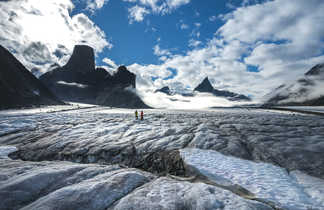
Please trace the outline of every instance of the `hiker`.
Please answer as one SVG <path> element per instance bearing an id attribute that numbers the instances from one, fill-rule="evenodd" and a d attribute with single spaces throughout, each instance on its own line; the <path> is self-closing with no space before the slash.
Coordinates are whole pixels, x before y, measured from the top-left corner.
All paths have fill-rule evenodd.
<path id="1" fill-rule="evenodd" d="M 141 120 L 145 119 L 144 118 L 144 113 L 145 112 L 141 111 L 141 115 L 139 116 L 141 116 Z"/>
<path id="2" fill-rule="evenodd" d="M 135 114 L 136 121 L 138 118 L 138 111 L 136 109 Z"/>

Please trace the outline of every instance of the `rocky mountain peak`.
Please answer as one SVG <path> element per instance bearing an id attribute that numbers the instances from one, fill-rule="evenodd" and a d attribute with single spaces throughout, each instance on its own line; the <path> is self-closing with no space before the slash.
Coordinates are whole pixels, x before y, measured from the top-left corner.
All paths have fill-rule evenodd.
<path id="1" fill-rule="evenodd" d="M 66 69 L 73 70 L 78 72 L 85 73 L 95 70 L 95 63 L 94 50 L 90 46 L 84 45 L 76 45 L 74 48 L 73 52 L 68 62 L 64 67 Z"/>
<path id="2" fill-rule="evenodd" d="M 324 75 L 324 63 L 320 64 L 318 64 L 313 67 L 307 72 L 304 74 L 307 76 L 316 76 L 322 74 Z"/>
<path id="3" fill-rule="evenodd" d="M 154 92 L 160 92 L 164 93 L 168 95 L 172 95 L 170 88 L 167 86 L 165 86 L 160 89 L 158 89 Z"/>
<path id="4" fill-rule="evenodd" d="M 125 66 L 119 66 L 117 70 L 113 76 L 113 83 L 120 84 L 128 86 L 132 85 L 131 86 L 134 88 L 136 88 L 136 75 L 128 70 Z"/>
<path id="5" fill-rule="evenodd" d="M 195 91 L 204 92 L 208 92 L 212 93 L 214 90 L 214 89 L 209 80 L 207 76 L 194 90 Z"/>
<path id="6" fill-rule="evenodd" d="M 42 105 L 52 105 L 65 104 L 54 96 L 53 93 L 46 88 L 42 82 L 41 82 L 30 72 L 5 48 L 0 45 L 0 98 L 1 100 L 0 105 L 0 109 L 15 108 L 26 107 Z"/>

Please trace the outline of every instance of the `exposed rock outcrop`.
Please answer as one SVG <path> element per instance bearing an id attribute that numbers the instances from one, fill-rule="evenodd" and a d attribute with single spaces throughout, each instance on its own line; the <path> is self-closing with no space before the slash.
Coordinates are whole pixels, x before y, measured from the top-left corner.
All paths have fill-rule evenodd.
<path id="1" fill-rule="evenodd" d="M 264 106 L 274 106 L 278 105 L 285 106 L 324 106 L 324 63 L 316 65 L 307 72 L 305 73 L 303 77 L 294 82 L 290 84 L 284 84 L 275 89 L 275 90 L 266 96 L 267 99 Z"/>
<path id="2" fill-rule="evenodd" d="M 194 90 L 195 91 L 206 93 L 210 93 L 218 97 L 223 97 L 229 100 L 234 101 L 249 101 L 252 100 L 248 97 L 244 95 L 231 92 L 230 91 L 220 90 L 215 89 L 211 84 L 207 76 Z"/>
<path id="3" fill-rule="evenodd" d="M 1 46 L 0 47 L 0 109 L 15 108 L 28 107 L 32 106 L 47 105 L 54 105 L 65 104 L 61 101 L 45 86 L 16 59 L 8 50 Z"/>
<path id="4" fill-rule="evenodd" d="M 167 86 L 163 87 L 161 89 L 157 89 L 155 92 L 155 93 L 158 92 L 164 93 L 168 95 L 172 95 L 172 93 L 169 87 Z"/>
<path id="5" fill-rule="evenodd" d="M 60 68 L 58 68 L 46 73 L 40 77 L 40 80 L 60 98 L 66 101 L 71 101 L 110 106 L 128 108 L 149 108 L 140 98 L 136 93 L 136 75 L 127 70 L 126 66 L 120 66 L 112 76 L 104 68 L 95 68 L 94 55 L 93 49 L 91 47 L 77 44 L 70 59 L 66 65 Z"/>

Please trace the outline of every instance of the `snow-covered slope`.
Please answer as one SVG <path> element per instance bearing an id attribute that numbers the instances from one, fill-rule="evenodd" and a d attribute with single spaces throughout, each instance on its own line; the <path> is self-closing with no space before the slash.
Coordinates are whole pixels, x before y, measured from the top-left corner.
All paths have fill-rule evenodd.
<path id="1" fill-rule="evenodd" d="M 323 64 L 319 64 L 315 66 L 307 72 L 306 72 L 304 76 L 296 81 L 291 82 L 290 84 L 286 84 L 282 85 L 266 96 L 266 105 L 302 105 L 306 106 L 313 105 L 324 105 L 324 62 Z"/>

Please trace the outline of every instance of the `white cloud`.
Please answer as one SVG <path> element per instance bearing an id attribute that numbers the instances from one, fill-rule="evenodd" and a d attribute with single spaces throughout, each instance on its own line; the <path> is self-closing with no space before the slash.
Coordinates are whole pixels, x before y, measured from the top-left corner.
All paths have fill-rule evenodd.
<path id="1" fill-rule="evenodd" d="M 97 10 L 102 8 L 109 0 L 87 0 L 87 7 L 86 9 L 93 13 Z"/>
<path id="2" fill-rule="evenodd" d="M 171 52 L 170 51 L 165 49 L 161 49 L 159 45 L 155 45 L 153 49 L 154 50 L 154 54 L 158 56 L 165 56 L 169 55 L 167 56 L 171 55 Z"/>
<path id="3" fill-rule="evenodd" d="M 286 0 L 278 0 L 252 6 L 240 8 L 233 12 L 231 18 L 227 20 L 226 24 L 220 28 L 218 32 L 226 41 L 231 42 L 234 40 L 239 40 L 243 42 L 249 43 L 252 49 L 251 55 L 245 59 L 246 63 L 253 65 L 260 66 L 264 75 L 269 76 L 273 73 L 277 72 L 279 68 L 275 71 L 272 66 L 283 66 L 289 63 L 297 63 L 302 60 L 306 61 L 314 57 L 320 56 L 323 51 L 324 43 L 322 38 L 324 35 L 324 28 L 322 24 L 324 20 L 324 2 L 320 0 L 313 0 L 307 1 L 301 0 L 297 0 L 293 2 Z M 303 64 L 300 67 L 291 71 L 298 71 L 300 75 L 305 69 Z"/>
<path id="4" fill-rule="evenodd" d="M 202 44 L 202 42 L 198 40 L 190 39 L 189 42 L 189 46 L 192 47 L 197 47 Z"/>
<path id="5" fill-rule="evenodd" d="M 229 101 L 224 98 L 220 97 L 216 97 L 210 94 L 203 93 L 199 93 L 194 97 L 187 97 L 180 95 L 167 96 L 166 94 L 160 93 L 154 93 L 154 91 L 136 91 L 140 95 L 144 102 L 150 106 L 157 108 L 174 109 L 199 109 L 208 108 L 212 106 L 228 107 L 240 104 L 247 104 L 245 103 L 241 103 L 233 102 Z"/>
<path id="6" fill-rule="evenodd" d="M 107 64 L 114 69 L 117 69 L 118 66 L 115 64 L 115 62 L 108 58 L 104 58 L 102 61 Z"/>
<path id="7" fill-rule="evenodd" d="M 174 9 L 175 9 L 181 6 L 189 3 L 191 1 L 189 0 L 167 0 L 166 2 L 169 8 Z"/>
<path id="8" fill-rule="evenodd" d="M 15 1 L 0 2 L 0 44 L 8 49 L 29 69 L 38 69 L 42 72 L 46 71 L 52 65 L 55 63 L 62 65 L 66 62 L 72 52 L 74 45 L 79 44 L 87 44 L 94 48 L 97 53 L 102 51 L 106 47 L 111 48 L 112 44 L 107 41 L 105 33 L 97 26 L 84 14 L 80 13 L 71 17 L 69 13 L 74 7 L 73 3 L 69 0 L 46 1 L 30 0 L 19 0 Z"/>
<path id="9" fill-rule="evenodd" d="M 134 6 L 128 9 L 129 13 L 129 22 L 131 25 L 134 21 L 139 22 L 143 21 L 144 20 L 144 16 L 150 13 L 148 10 L 143 7 L 141 7 L 137 5 Z"/>
<path id="10" fill-rule="evenodd" d="M 123 1 L 131 3 L 136 4 L 136 5 L 130 8 L 129 11 L 129 15 L 130 23 L 133 23 L 135 19 L 135 21 L 139 22 L 143 21 L 145 15 L 153 13 L 154 14 L 162 15 L 170 13 L 181 6 L 190 3 L 190 0 L 123 0 Z M 137 14 L 138 19 L 134 18 Z"/>
<path id="11" fill-rule="evenodd" d="M 225 24 L 215 33 L 215 37 L 206 44 L 204 48 L 194 49 L 183 55 L 168 54 L 161 65 L 132 66 L 133 71 L 141 73 L 141 77 L 148 80 L 152 77 L 159 77 L 152 84 L 156 87 L 168 85 L 174 88 L 172 84 L 181 83 L 181 87 L 193 88 L 207 76 L 212 79 L 213 85 L 217 88 L 254 96 L 257 100 L 276 87 L 292 79 L 299 77 L 314 65 L 324 61 L 324 24 L 324 0 L 311 0 L 307 1 L 301 0 L 292 1 L 288 0 L 276 0 L 238 8 L 231 13 L 224 15 Z M 177 74 L 174 78 L 167 80 L 162 79 L 169 72 L 168 68 L 173 68 L 177 70 Z M 249 72 L 250 65 L 257 67 L 261 72 Z M 198 31 L 193 31 L 193 36 L 198 36 Z M 149 77 L 144 76 L 147 70 Z"/>
<path id="12" fill-rule="evenodd" d="M 182 23 L 180 26 L 180 29 L 184 30 L 189 28 L 190 27 L 186 24 Z"/>
<path id="13" fill-rule="evenodd" d="M 210 20 L 212 22 L 217 20 L 218 19 L 217 16 L 210 16 L 209 18 L 209 22 Z"/>

